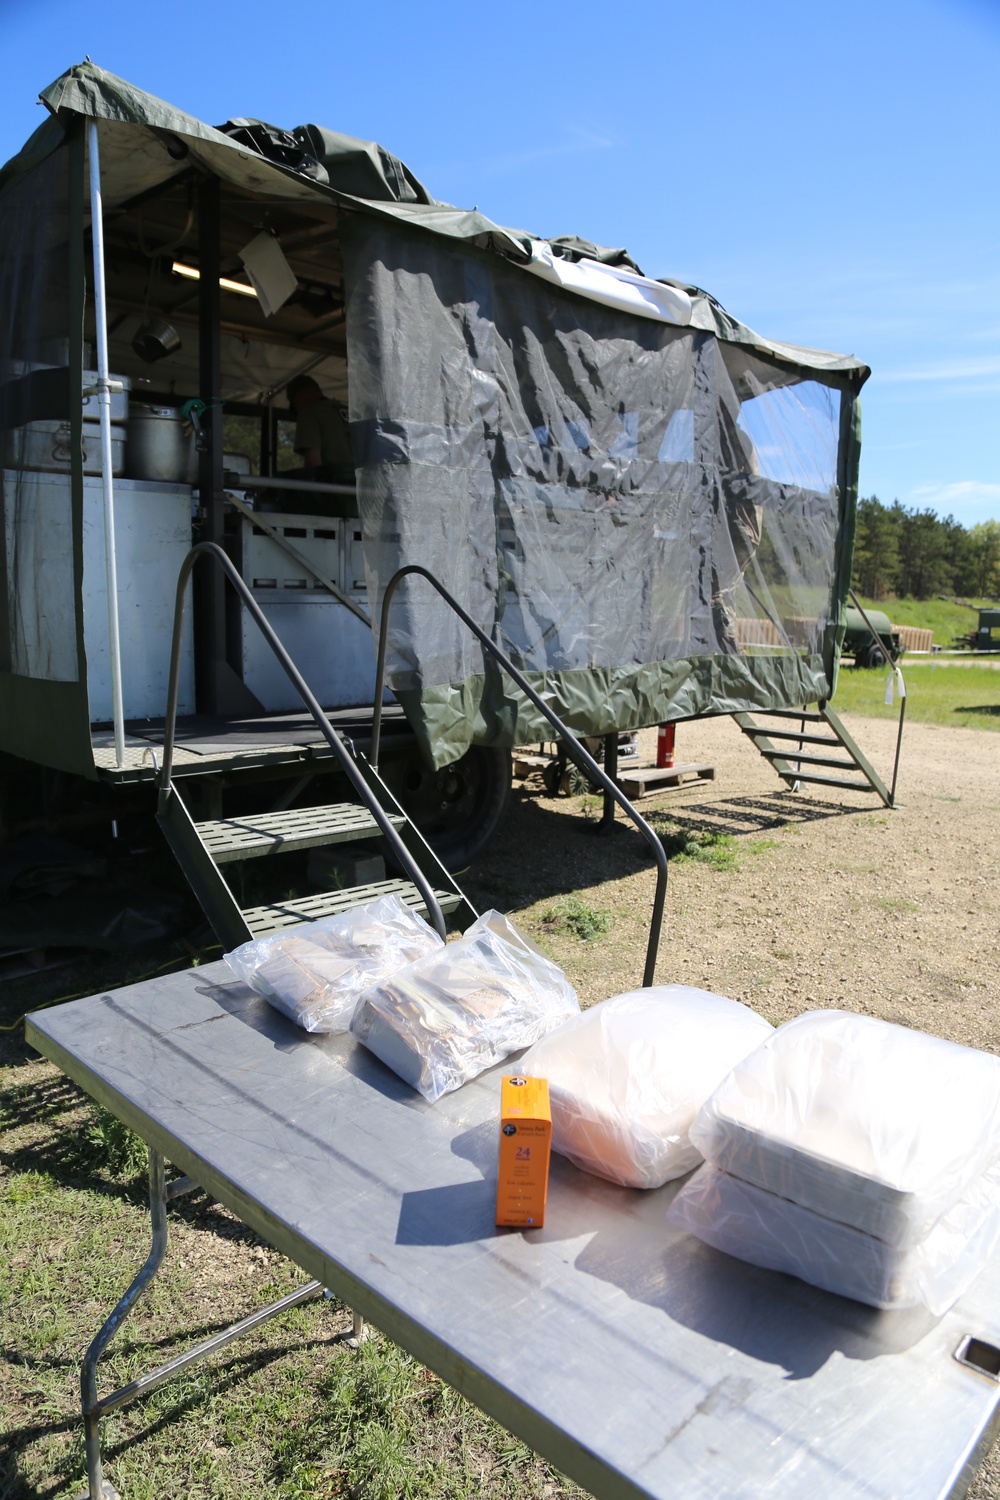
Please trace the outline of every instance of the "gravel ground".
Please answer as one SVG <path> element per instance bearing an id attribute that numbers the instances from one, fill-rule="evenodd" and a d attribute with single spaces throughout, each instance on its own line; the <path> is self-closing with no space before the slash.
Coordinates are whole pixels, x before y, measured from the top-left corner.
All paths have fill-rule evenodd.
<path id="1" fill-rule="evenodd" d="M 1000 934 L 996 917 L 1000 855 L 1000 787 L 995 736 L 970 730 L 914 725 L 905 732 L 896 810 L 887 810 L 876 798 L 814 786 L 792 795 L 729 718 L 680 726 L 677 762 L 704 762 L 716 767 L 715 782 L 642 800 L 641 811 L 659 828 L 734 834 L 735 868 L 722 871 L 703 861 L 672 862 L 657 980 L 699 985 L 750 1002 L 775 1024 L 807 1009 L 833 1004 L 916 1026 L 973 1046 L 1000 1053 Z M 617 919 L 614 939 L 558 945 L 585 1002 L 638 984 L 655 878 L 638 835 L 622 823 L 611 838 L 592 837 L 597 800 L 550 798 L 532 781 L 523 784 L 498 838 L 469 884 L 474 899 L 523 910 L 539 923 L 555 890 L 579 890 L 594 907 L 611 909 Z M 860 717 L 847 725 L 880 774 L 891 775 L 896 726 Z M 643 733 L 640 759 L 653 761 L 653 731 Z"/>

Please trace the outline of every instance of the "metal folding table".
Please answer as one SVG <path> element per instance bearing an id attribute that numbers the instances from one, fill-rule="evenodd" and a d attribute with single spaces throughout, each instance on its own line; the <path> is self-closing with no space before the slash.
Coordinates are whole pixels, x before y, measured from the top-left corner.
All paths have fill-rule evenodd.
<path id="1" fill-rule="evenodd" d="M 647 1193 L 614 1187 L 553 1158 L 546 1226 L 527 1232 L 494 1229 L 499 1070 L 429 1106 L 349 1037 L 307 1036 L 215 964 L 56 1007 L 28 1018 L 27 1039 L 151 1146 L 154 1253 L 128 1295 L 134 1299 L 154 1272 L 167 1237 L 164 1157 L 315 1278 L 299 1296 L 325 1286 L 596 1496 L 704 1500 L 710 1497 L 940 1497 L 963 1494 L 1000 1423 L 1000 1258 L 992 1263 L 951 1313 L 936 1321 L 921 1311 L 881 1313 L 715 1253 L 665 1222 L 674 1186 Z M 102 1495 L 98 1418 L 111 1399 L 96 1397 L 97 1341 L 84 1380 L 91 1496 Z M 106 1342 L 128 1309 L 124 1299 L 102 1332 Z M 140 1380 L 113 1401 L 142 1393 Z"/>

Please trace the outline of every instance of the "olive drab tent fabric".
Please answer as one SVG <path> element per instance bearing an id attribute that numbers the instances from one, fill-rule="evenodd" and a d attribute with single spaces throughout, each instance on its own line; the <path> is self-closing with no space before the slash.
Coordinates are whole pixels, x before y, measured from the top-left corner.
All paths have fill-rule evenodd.
<path id="1" fill-rule="evenodd" d="M 39 352 L 62 333 L 70 385 L 80 391 L 87 215 L 82 124 L 97 121 L 106 214 L 193 170 L 268 201 L 307 204 L 335 230 L 329 244 L 343 266 L 349 410 L 370 608 L 376 627 L 384 587 L 399 567 L 418 562 L 433 571 L 574 729 L 593 735 L 692 715 L 796 704 L 827 698 L 834 688 L 853 544 L 860 423 L 858 394 L 869 372 L 859 360 L 761 338 L 696 286 L 646 277 L 629 254 L 573 235 L 543 237 L 437 201 L 405 164 L 380 146 L 309 124 L 288 130 L 246 117 L 211 127 L 88 62 L 71 69 L 41 95 L 52 116 L 0 173 L 1 426 L 48 415 L 79 421 L 70 387 L 42 399 Z M 510 744 L 541 736 L 543 725 L 425 580 L 401 585 L 390 622 L 390 682 L 433 762 L 447 764 L 471 744 Z M 76 722 L 86 712 L 79 579 L 65 603 L 76 612 L 79 652 L 61 663 L 30 663 L 16 614 L 16 569 L 30 565 L 31 519 L 19 513 L 17 475 L 4 481 L 0 712 L 22 713 L 27 754 L 32 716 L 61 710 Z M 76 471 L 66 545 L 79 562 L 82 480 Z M 273 336 L 258 357 L 279 358 Z"/>
<path id="2" fill-rule="evenodd" d="M 440 578 L 571 727 L 591 736 L 676 718 L 821 700 L 832 692 L 839 605 L 850 562 L 850 515 L 841 461 L 852 435 L 853 384 L 841 374 L 789 363 L 699 328 L 656 321 L 559 293 L 497 256 L 358 219 L 347 221 L 341 234 L 347 283 L 351 417 L 372 602 L 399 566 L 419 562 Z M 510 744 L 545 736 L 546 728 L 425 581 L 409 578 L 400 587 L 391 621 L 392 685 L 437 763 L 454 760 L 472 743 Z"/>

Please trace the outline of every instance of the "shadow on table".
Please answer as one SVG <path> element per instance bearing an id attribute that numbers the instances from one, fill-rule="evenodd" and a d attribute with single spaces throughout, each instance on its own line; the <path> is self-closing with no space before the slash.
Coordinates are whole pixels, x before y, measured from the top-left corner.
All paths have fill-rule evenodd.
<path id="1" fill-rule="evenodd" d="M 792 1276 L 760 1269 L 710 1248 L 691 1235 L 665 1222 L 666 1210 L 678 1184 L 649 1195 L 656 1218 L 643 1211 L 604 1225 L 576 1259 L 575 1267 L 617 1287 L 631 1299 L 662 1310 L 670 1318 L 706 1338 L 783 1369 L 792 1381 L 813 1376 L 836 1351 L 848 1359 L 866 1360 L 909 1349 L 929 1332 L 937 1321 L 923 1309 L 884 1312 L 814 1288 Z"/>
<path id="2" fill-rule="evenodd" d="M 385 1097 L 407 1108 L 422 1111 L 430 1108 L 421 1096 L 348 1033 L 308 1033 L 241 982 L 205 983 L 197 987 L 198 993 L 210 999 L 224 1011 L 266 1038 L 279 1052 L 292 1053 L 304 1047 L 313 1048 Z"/>
<path id="3" fill-rule="evenodd" d="M 498 1235 L 521 1236 L 529 1246 L 585 1238 L 574 1268 L 617 1288 L 631 1301 L 647 1305 L 702 1336 L 784 1370 L 790 1380 L 812 1377 L 836 1351 L 848 1359 L 865 1360 L 903 1351 L 924 1337 L 937 1320 L 921 1309 L 883 1312 L 816 1289 L 793 1277 L 757 1268 L 714 1250 L 667 1222 L 667 1211 L 683 1180 L 653 1191 L 622 1188 L 577 1170 L 566 1159 L 553 1154 L 545 1228 L 536 1231 L 497 1230 L 494 1224 L 497 1156 L 496 1125 L 492 1120 L 455 1136 L 450 1149 L 478 1169 L 481 1179 L 404 1194 L 397 1229 L 397 1244 L 439 1246 L 486 1241 Z"/>

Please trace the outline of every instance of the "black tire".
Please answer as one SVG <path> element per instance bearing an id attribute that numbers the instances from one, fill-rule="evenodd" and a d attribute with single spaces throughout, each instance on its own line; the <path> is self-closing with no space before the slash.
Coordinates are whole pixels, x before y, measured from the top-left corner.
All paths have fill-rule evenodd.
<path id="1" fill-rule="evenodd" d="M 872 669 L 877 668 L 883 664 L 884 660 L 880 647 L 876 642 L 870 641 L 867 645 L 861 648 L 856 654 L 854 660 L 855 667 L 861 669 Z"/>
<path id="2" fill-rule="evenodd" d="M 458 761 L 437 771 L 431 770 L 416 752 L 408 761 L 385 767 L 385 777 L 401 806 L 448 870 L 461 870 L 481 854 L 496 831 L 505 810 L 511 786 L 511 756 L 508 750 L 473 747 Z"/>

